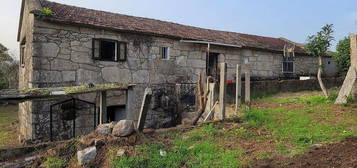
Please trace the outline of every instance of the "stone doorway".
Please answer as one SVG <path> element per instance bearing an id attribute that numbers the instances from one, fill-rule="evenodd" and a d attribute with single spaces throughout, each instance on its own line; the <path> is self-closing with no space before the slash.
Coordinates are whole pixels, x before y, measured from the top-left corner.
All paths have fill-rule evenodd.
<path id="1" fill-rule="evenodd" d="M 50 105 L 50 139 L 52 141 L 64 140 L 73 138 L 78 136 L 87 134 L 95 129 L 97 125 L 96 116 L 96 104 L 86 101 L 78 99 L 73 98 Z"/>

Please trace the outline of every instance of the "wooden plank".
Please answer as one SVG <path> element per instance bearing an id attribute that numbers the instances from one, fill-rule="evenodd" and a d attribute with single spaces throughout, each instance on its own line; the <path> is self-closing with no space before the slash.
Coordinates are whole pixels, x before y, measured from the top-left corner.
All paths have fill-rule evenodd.
<path id="1" fill-rule="evenodd" d="M 103 124 L 107 122 L 107 92 L 105 91 L 101 91 L 100 94 L 100 108 L 99 106 L 100 110 L 100 124 Z"/>
<path id="2" fill-rule="evenodd" d="M 250 84 L 250 72 L 248 69 L 245 74 L 245 103 L 248 105 L 250 105 L 250 95 L 251 97 L 250 93 L 251 91 Z"/>
<path id="3" fill-rule="evenodd" d="M 219 102 L 217 100 L 216 102 L 209 112 L 205 119 L 204 120 L 205 123 L 207 120 L 212 114 L 216 106 Z"/>
<path id="4" fill-rule="evenodd" d="M 150 104 L 152 96 L 152 89 L 150 88 L 146 88 L 145 91 L 143 98 L 141 107 L 139 115 L 138 123 L 137 124 L 137 129 L 139 132 L 143 131 L 145 124 L 147 113 L 149 109 Z"/>
<path id="5" fill-rule="evenodd" d="M 219 95 L 220 111 L 220 119 L 223 120 L 225 119 L 225 103 L 226 87 L 226 76 L 227 68 L 226 63 L 221 63 L 220 70 L 220 88 Z"/>
<path id="6" fill-rule="evenodd" d="M 241 66 L 237 64 L 236 71 L 236 94 L 235 109 L 236 115 L 238 112 L 239 107 L 241 104 L 241 98 L 242 94 L 241 94 L 242 92 L 241 91 L 242 87 L 241 89 L 242 86 L 241 81 Z"/>
<path id="7" fill-rule="evenodd" d="M 197 117 L 193 120 L 192 125 L 196 125 L 198 121 L 201 117 L 205 111 L 207 100 L 207 98 L 210 92 L 207 92 L 203 97 L 203 106 L 201 107 L 200 108 L 197 113 L 198 113 Z"/>

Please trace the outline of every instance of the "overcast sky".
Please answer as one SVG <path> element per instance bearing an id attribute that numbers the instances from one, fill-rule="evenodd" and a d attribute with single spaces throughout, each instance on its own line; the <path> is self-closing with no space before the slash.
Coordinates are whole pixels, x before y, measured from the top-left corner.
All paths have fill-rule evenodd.
<path id="1" fill-rule="evenodd" d="M 357 0 L 54 0 L 54 1 L 67 4 L 130 15 L 152 18 L 206 28 L 231 31 L 273 37 L 284 37 L 294 41 L 302 43 L 305 42 L 307 36 L 319 31 L 324 24 L 331 23 L 335 25 L 335 33 L 336 41 L 351 33 L 357 33 Z M 18 44 L 16 40 L 19 18 L 21 0 L 1 0 L 0 13 L 0 42 L 6 46 L 17 56 L 18 54 Z"/>

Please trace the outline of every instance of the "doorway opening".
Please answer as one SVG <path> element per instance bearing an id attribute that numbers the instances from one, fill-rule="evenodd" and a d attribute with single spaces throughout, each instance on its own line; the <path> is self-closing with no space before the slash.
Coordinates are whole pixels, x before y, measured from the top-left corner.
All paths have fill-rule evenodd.
<path id="1" fill-rule="evenodd" d="M 209 53 L 208 55 L 207 53 L 206 62 L 206 72 L 207 76 L 210 76 L 216 79 L 217 79 L 218 75 L 218 59 L 219 53 Z"/>
<path id="2" fill-rule="evenodd" d="M 118 121 L 126 119 L 126 110 L 125 105 L 117 105 L 113 106 L 108 106 L 107 109 L 107 120 L 109 123 L 114 121 Z"/>

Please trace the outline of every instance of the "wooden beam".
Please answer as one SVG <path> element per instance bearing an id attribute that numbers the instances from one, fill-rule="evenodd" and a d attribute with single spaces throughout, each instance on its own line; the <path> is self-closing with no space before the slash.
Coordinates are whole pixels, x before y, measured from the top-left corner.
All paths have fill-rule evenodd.
<path id="1" fill-rule="evenodd" d="M 105 91 L 101 91 L 100 94 L 100 124 L 103 124 L 107 122 L 107 92 Z"/>
<path id="2" fill-rule="evenodd" d="M 220 119 L 223 120 L 225 119 L 225 103 L 226 87 L 226 80 L 227 64 L 225 63 L 221 63 L 220 70 L 220 88 L 219 95 L 220 111 Z"/>
<path id="3" fill-rule="evenodd" d="M 145 91 L 142 102 L 141 109 L 139 115 L 139 117 L 137 125 L 137 129 L 139 132 L 143 131 L 145 124 L 147 113 L 149 109 L 150 104 L 152 96 L 152 89 L 150 88 L 146 88 Z"/>
<path id="4" fill-rule="evenodd" d="M 250 93 L 251 91 L 250 84 L 250 72 L 248 69 L 245 74 L 245 102 L 249 107 L 250 103 L 250 95 L 251 97 Z"/>
<path id="5" fill-rule="evenodd" d="M 207 120 L 212 114 L 216 106 L 219 102 L 217 100 L 216 103 L 214 105 L 210 110 L 208 114 L 204 120 L 205 123 Z"/>
<path id="6" fill-rule="evenodd" d="M 241 86 L 242 88 L 241 80 L 241 66 L 237 64 L 236 71 L 236 94 L 235 109 L 236 115 L 238 112 L 239 107 L 241 104 L 241 95 L 242 97 L 241 92 L 242 94 L 241 90 L 242 89 Z"/>

